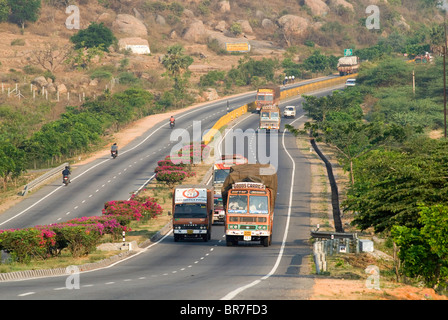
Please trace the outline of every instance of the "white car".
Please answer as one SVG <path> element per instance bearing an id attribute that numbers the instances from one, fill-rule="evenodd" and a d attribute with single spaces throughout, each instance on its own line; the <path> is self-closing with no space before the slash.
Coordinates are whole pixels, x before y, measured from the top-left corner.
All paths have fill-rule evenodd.
<path id="1" fill-rule="evenodd" d="M 296 115 L 296 113 L 295 106 L 286 106 L 284 110 L 283 114 L 285 118 L 289 117 L 293 117 L 293 119 Z"/>
<path id="2" fill-rule="evenodd" d="M 345 85 L 346 87 L 351 86 L 355 86 L 356 84 L 356 79 L 347 79 Z"/>

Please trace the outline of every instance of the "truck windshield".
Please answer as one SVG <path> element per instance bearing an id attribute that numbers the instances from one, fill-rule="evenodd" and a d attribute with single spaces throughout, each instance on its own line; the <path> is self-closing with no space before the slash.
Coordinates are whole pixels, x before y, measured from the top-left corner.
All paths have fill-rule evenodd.
<path id="1" fill-rule="evenodd" d="M 214 201 L 214 206 L 217 207 L 222 207 L 223 205 L 223 200 L 220 198 L 215 198 Z"/>
<path id="2" fill-rule="evenodd" d="M 248 199 L 246 195 L 230 195 L 228 203 L 228 212 L 231 213 L 247 213 L 247 199 Z"/>
<path id="3" fill-rule="evenodd" d="M 267 214 L 268 212 L 268 197 L 266 196 L 251 196 L 253 195 L 249 196 L 249 213 L 262 214 Z"/>
<path id="4" fill-rule="evenodd" d="M 206 204 L 190 203 L 186 203 L 182 204 L 176 204 L 175 206 L 174 217 L 179 218 L 206 218 L 207 216 L 207 211 Z"/>
<path id="5" fill-rule="evenodd" d="M 277 112 L 271 112 L 271 118 L 279 118 L 279 113 Z"/>
<path id="6" fill-rule="evenodd" d="M 215 182 L 219 183 L 223 183 L 228 175 L 230 171 L 230 169 L 218 169 L 220 170 L 215 170 L 214 181 Z"/>

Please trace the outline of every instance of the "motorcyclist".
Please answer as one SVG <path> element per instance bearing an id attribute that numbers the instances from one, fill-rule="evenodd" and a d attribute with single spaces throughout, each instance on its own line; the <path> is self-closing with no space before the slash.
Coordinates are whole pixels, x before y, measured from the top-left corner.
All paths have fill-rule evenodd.
<path id="1" fill-rule="evenodd" d="M 175 120 L 174 116 L 171 116 L 170 119 L 170 123 L 171 123 L 175 124 Z"/>
<path id="2" fill-rule="evenodd" d="M 117 143 L 114 143 L 111 147 L 111 155 L 113 155 L 113 152 L 116 152 L 117 157 L 118 155 L 118 147 Z"/>
<path id="3" fill-rule="evenodd" d="M 70 167 L 68 166 L 66 166 L 64 170 L 62 172 L 63 180 L 66 175 L 68 177 L 68 181 L 70 184 L 71 180 L 70 182 L 70 176 L 71 172 L 70 171 Z"/>

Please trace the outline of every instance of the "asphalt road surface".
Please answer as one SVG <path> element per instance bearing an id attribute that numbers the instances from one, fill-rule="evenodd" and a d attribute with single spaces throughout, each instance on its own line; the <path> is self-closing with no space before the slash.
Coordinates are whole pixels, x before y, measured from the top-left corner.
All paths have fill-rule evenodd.
<path id="1" fill-rule="evenodd" d="M 308 299 L 314 281 L 306 269 L 306 260 L 312 249 L 307 242 L 309 237 L 310 167 L 305 157 L 297 149 L 294 136 L 282 128 L 277 136 L 262 138 L 262 134 L 248 137 L 243 148 L 247 157 L 269 149 L 269 154 L 277 152 L 279 190 L 276 205 L 272 245 L 266 248 L 257 243 L 242 243 L 238 246 L 226 247 L 223 225 L 213 225 L 212 239 L 208 242 L 196 241 L 174 242 L 172 233 L 139 253 L 110 267 L 71 276 L 62 276 L 0 283 L 0 299 L 79 300 L 213 300 L 265 300 Z M 77 168 L 72 175 L 72 183 L 65 188 L 57 181 L 42 188 L 0 217 L 0 229 L 20 228 L 63 221 L 76 217 L 99 215 L 105 202 L 111 199 L 126 199 L 152 176 L 158 160 L 166 156 L 177 141 L 170 141 L 171 129 L 164 123 L 156 126 L 121 150 L 118 159 L 112 160 L 106 157 Z M 193 121 L 201 121 L 202 130 L 208 129 L 226 112 L 227 102 L 222 100 L 188 112 L 176 117 L 176 128 L 193 129 Z M 258 114 L 246 114 L 233 128 L 247 132 L 258 127 Z M 281 107 L 290 104 L 298 105 L 296 119 L 282 119 L 281 128 L 287 123 L 297 125 L 307 120 L 300 105 L 301 99 L 282 102 Z M 235 108 L 252 100 L 254 95 L 246 95 L 228 102 Z M 319 95 L 329 94 L 322 90 Z"/>

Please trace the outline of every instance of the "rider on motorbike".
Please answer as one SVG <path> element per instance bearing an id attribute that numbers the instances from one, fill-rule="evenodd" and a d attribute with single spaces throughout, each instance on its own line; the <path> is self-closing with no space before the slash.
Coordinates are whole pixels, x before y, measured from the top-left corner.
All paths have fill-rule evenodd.
<path id="1" fill-rule="evenodd" d="M 170 125 L 172 122 L 173 126 L 175 124 L 175 120 L 174 116 L 171 116 L 170 119 Z"/>
<path id="2" fill-rule="evenodd" d="M 66 175 L 68 177 L 68 181 L 70 184 L 71 180 L 70 182 L 70 176 L 71 172 L 70 171 L 70 167 L 68 166 L 66 166 L 64 170 L 62 172 L 63 180 Z M 63 182 L 64 184 L 64 181 Z"/>
<path id="3" fill-rule="evenodd" d="M 114 151 L 118 157 L 118 148 L 117 143 L 114 143 L 111 147 L 111 155 L 113 155 Z"/>

